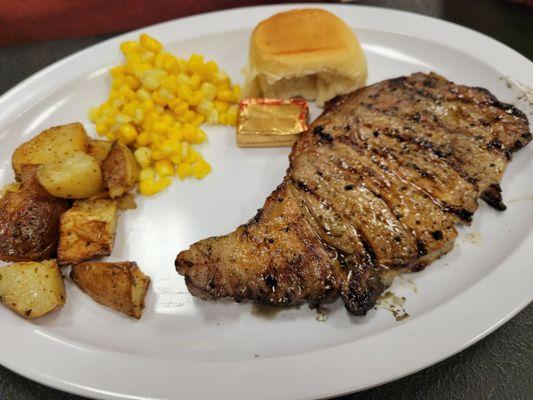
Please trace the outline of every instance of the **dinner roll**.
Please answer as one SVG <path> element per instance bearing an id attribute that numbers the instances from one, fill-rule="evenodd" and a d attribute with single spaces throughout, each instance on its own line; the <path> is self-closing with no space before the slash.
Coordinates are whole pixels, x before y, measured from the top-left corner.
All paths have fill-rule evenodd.
<path id="1" fill-rule="evenodd" d="M 263 97 L 286 98 L 301 96 L 308 100 L 315 100 L 320 106 L 337 95 L 347 93 L 365 85 L 367 77 L 367 68 L 365 56 L 353 31 L 338 17 L 324 10 L 318 9 L 297 9 L 275 15 L 258 24 L 251 36 L 249 50 L 249 61 L 246 71 L 246 80 L 244 90 L 245 97 Z"/>

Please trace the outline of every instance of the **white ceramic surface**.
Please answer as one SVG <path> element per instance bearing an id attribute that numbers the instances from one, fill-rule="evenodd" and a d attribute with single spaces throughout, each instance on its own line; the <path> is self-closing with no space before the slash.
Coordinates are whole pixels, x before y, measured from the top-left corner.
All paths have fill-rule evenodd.
<path id="1" fill-rule="evenodd" d="M 471 227 L 462 229 L 454 251 L 421 272 L 395 282 L 392 291 L 407 298 L 405 308 L 411 317 L 398 323 L 388 311 L 379 309 L 360 319 L 347 314 L 339 301 L 330 306 L 326 321 L 317 321 L 317 314 L 306 307 L 285 310 L 271 320 L 253 314 L 251 305 L 204 302 L 190 297 L 182 278 L 175 273 L 173 263 L 176 254 L 201 238 L 226 233 L 249 219 L 281 180 L 288 163 L 288 149 L 237 149 L 233 128 L 208 126 L 209 143 L 201 148 L 215 170 L 203 181 L 176 182 L 168 191 L 149 199 L 139 198 L 139 208 L 121 216 L 112 260 L 136 260 L 153 281 L 142 320 L 134 321 L 93 302 L 67 280 L 68 302 L 60 312 L 30 323 L 1 307 L 0 363 L 29 378 L 67 391 L 102 399 L 187 399 L 215 397 L 221 399 L 311 399 L 346 393 L 386 382 L 421 369 L 467 347 L 501 325 L 532 300 L 533 212 L 533 147 L 518 152 L 503 180 L 504 196 L 510 208 L 501 214 L 482 203 Z M 344 19 L 357 32 L 369 61 L 369 83 L 418 71 L 435 71 L 456 82 L 488 88 L 503 101 L 516 102 L 519 90 L 508 87 L 506 76 L 523 85 L 533 86 L 533 64 L 513 50 L 481 34 L 453 24 L 413 14 L 369 7 L 347 6 L 323 6 Z M 0 99 L 0 184 L 8 183 L 13 177 L 9 160 L 16 146 L 49 126 L 80 120 L 93 135 L 95 130 L 86 118 L 88 108 L 103 101 L 110 84 L 107 70 L 120 61 L 119 42 L 137 37 L 140 30 L 109 40 L 62 60 L 18 85 Z M 195 51 L 217 61 L 237 82 L 242 82 L 240 71 L 246 62 L 248 38 L 252 28 L 262 19 L 292 6 L 267 6 L 206 14 L 173 21 L 142 29 L 160 39 L 170 51 L 184 57 Z"/>

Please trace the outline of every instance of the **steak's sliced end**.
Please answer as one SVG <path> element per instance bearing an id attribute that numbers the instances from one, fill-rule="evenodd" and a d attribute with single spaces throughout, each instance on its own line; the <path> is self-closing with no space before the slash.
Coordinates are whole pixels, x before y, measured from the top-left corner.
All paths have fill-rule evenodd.
<path id="1" fill-rule="evenodd" d="M 325 247 L 311 227 L 305 210 L 292 193 L 291 183 L 283 183 L 267 200 L 262 210 L 247 224 L 239 227 L 236 231 L 225 236 L 206 239 L 195 244 L 189 249 L 178 254 L 175 263 L 177 271 L 185 276 L 187 285 L 191 293 L 205 299 L 232 298 L 237 301 L 249 300 L 272 305 L 288 305 L 308 302 L 316 304 L 333 300 L 338 297 L 341 283 L 344 273 L 335 260 L 332 250 Z"/>

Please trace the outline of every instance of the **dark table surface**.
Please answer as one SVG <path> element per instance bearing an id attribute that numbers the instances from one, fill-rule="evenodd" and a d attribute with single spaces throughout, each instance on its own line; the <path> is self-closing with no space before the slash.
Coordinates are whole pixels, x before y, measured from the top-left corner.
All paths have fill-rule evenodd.
<path id="1" fill-rule="evenodd" d="M 533 304 L 530 305 L 502 327 L 484 339 L 462 352 L 420 372 L 394 382 L 362 392 L 342 397 L 343 400 L 428 399 L 533 399 Z M 444 19 L 478 30 L 508 45 L 533 60 L 533 8 L 500 0 L 413 0 L 379 1 L 354 1 L 353 4 L 369 4 L 411 11 Z M 94 37 L 69 39 L 0 49 L 0 94 L 4 92 L 22 80 L 46 66 L 74 52 L 112 36 L 105 35 Z M 0 400 L 34 400 L 38 399 L 63 400 L 81 400 L 81 397 L 61 392 L 31 381 L 0 366 Z M 435 340 L 439 339 L 439 332 L 435 332 Z"/>

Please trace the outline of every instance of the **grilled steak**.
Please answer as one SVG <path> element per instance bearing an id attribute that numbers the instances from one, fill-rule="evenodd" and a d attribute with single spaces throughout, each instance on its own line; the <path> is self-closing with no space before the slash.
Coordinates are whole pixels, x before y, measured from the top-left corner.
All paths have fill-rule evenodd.
<path id="1" fill-rule="evenodd" d="M 485 89 L 456 85 L 435 74 L 416 73 L 410 76 L 387 80 L 334 99 L 295 144 L 290 155 L 290 166 L 282 184 L 268 197 L 264 206 L 253 219 L 229 235 L 202 240 L 177 256 L 175 264 L 178 272 L 184 276 L 191 293 L 204 299 L 229 297 L 237 301 L 247 300 L 276 305 L 285 305 L 304 302 L 315 304 L 342 296 L 348 311 L 363 316 L 398 273 L 419 270 L 452 249 L 457 235 L 455 223 L 469 223 L 481 197 L 498 210 L 504 210 L 499 183 L 512 154 L 531 141 L 527 119 L 523 113 L 510 105 L 501 103 Z"/>

